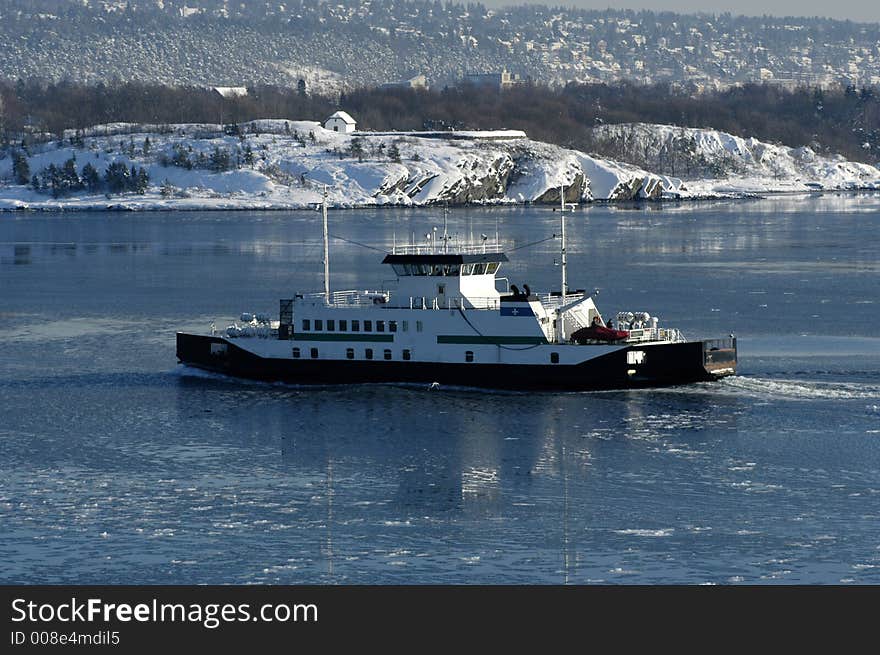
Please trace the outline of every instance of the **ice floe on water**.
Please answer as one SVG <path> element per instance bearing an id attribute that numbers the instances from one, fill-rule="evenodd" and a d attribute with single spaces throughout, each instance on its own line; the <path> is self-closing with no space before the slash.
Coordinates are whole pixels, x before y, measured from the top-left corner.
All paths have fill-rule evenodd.
<path id="1" fill-rule="evenodd" d="M 671 536 L 674 532 L 674 528 L 664 528 L 662 529 L 625 529 L 613 530 L 617 534 L 630 536 L 658 538 L 659 537 L 666 537 Z"/>

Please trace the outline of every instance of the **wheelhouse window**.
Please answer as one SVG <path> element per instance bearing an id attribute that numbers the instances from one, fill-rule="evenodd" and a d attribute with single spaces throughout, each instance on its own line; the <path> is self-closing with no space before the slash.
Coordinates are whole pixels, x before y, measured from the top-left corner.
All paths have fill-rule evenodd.
<path id="1" fill-rule="evenodd" d="M 398 327 L 397 321 L 389 321 L 389 331 L 393 333 L 397 333 Z"/>
<path id="2" fill-rule="evenodd" d="M 387 360 L 391 360 L 392 358 L 392 351 L 389 349 L 385 349 L 384 352 L 384 359 Z"/>
<path id="3" fill-rule="evenodd" d="M 354 359 L 354 349 L 352 348 L 347 348 L 346 351 L 346 358 L 349 359 Z"/>
<path id="4" fill-rule="evenodd" d="M 354 332 L 359 332 L 360 330 L 360 321 L 358 320 L 352 320 L 351 325 L 351 331 Z"/>
<path id="5" fill-rule="evenodd" d="M 385 330 L 385 322 L 383 321 L 376 321 L 376 331 L 379 332 L 384 332 Z"/>
<path id="6" fill-rule="evenodd" d="M 363 323 L 363 331 L 366 332 L 371 332 L 372 330 L 372 321 L 370 320 L 364 320 Z"/>
<path id="7" fill-rule="evenodd" d="M 374 359 L 373 358 L 373 349 L 369 348 L 368 348 L 364 351 L 365 355 L 365 359 L 370 360 Z"/>
<path id="8" fill-rule="evenodd" d="M 423 328 L 423 324 L 422 321 L 416 321 L 416 332 L 422 332 Z"/>
<path id="9" fill-rule="evenodd" d="M 486 274 L 495 274 L 499 268 L 500 264 L 499 262 L 491 262 L 487 264 Z"/>
<path id="10" fill-rule="evenodd" d="M 310 331 L 311 326 L 311 322 L 310 319 L 303 319 L 301 324 L 302 326 L 302 331 Z"/>
<path id="11" fill-rule="evenodd" d="M 301 354 L 301 351 L 299 347 L 296 347 L 292 348 L 292 357 L 295 358 L 300 358 Z"/>
<path id="12" fill-rule="evenodd" d="M 404 332 L 408 332 L 409 326 L 409 325 L 408 321 L 404 320 L 403 322 L 402 320 L 402 331 Z"/>
<path id="13" fill-rule="evenodd" d="M 311 348 L 310 351 L 310 355 L 312 359 L 316 359 L 319 355 L 318 348 Z"/>
<path id="14" fill-rule="evenodd" d="M 327 331 L 335 331 L 335 320 L 331 319 L 327 320 Z"/>
<path id="15" fill-rule="evenodd" d="M 339 320 L 339 331 L 344 332 L 348 330 L 347 320 Z"/>
<path id="16" fill-rule="evenodd" d="M 463 264 L 461 267 L 461 275 L 463 276 L 467 275 L 471 275 L 473 272 L 474 265 L 472 264 Z"/>
<path id="17" fill-rule="evenodd" d="M 323 331 L 323 320 L 321 319 L 315 319 L 314 323 L 314 327 L 315 331 Z"/>

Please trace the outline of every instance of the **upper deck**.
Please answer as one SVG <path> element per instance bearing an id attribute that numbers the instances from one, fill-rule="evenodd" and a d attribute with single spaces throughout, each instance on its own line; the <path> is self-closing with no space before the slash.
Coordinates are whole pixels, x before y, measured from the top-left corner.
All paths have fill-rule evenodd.
<path id="1" fill-rule="evenodd" d="M 321 293 L 297 294 L 292 303 L 300 317 L 322 325 L 359 320 L 339 310 L 367 310 L 375 316 L 361 315 L 365 321 L 409 320 L 413 315 L 379 316 L 389 310 L 454 312 L 475 311 L 497 314 L 494 319 L 486 315 L 487 324 L 480 319 L 482 333 L 504 335 L 513 328 L 542 335 L 547 343 L 569 343 L 574 333 L 598 321 L 601 326 L 606 325 L 590 294 L 584 292 L 536 294 L 524 283 L 521 290 L 498 274 L 501 266 L 510 260 L 497 243 L 480 243 L 446 248 L 421 245 L 396 247 L 381 260 L 394 271 L 395 281 L 385 288 L 370 290 L 344 290 Z M 630 332 L 627 343 L 654 341 L 678 341 L 683 339 L 677 330 L 663 329 L 647 321 L 626 325 Z M 465 322 L 463 329 L 474 329 Z M 510 318 L 519 319 L 511 324 Z M 438 325 L 444 321 L 437 317 Z"/>

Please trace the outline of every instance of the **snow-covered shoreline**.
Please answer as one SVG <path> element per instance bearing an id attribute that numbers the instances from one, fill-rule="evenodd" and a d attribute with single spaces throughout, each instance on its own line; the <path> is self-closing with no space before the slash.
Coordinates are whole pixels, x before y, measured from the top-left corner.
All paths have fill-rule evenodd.
<path id="1" fill-rule="evenodd" d="M 390 206 L 415 207 L 448 204 L 510 205 L 532 203 L 559 204 L 559 187 L 565 187 L 566 202 L 580 203 L 643 200 L 694 200 L 744 198 L 780 193 L 880 189 L 880 170 L 872 166 L 818 155 L 808 148 L 793 149 L 717 132 L 658 125 L 601 126 L 594 135 L 623 143 L 633 152 L 677 153 L 680 162 L 698 162 L 718 175 L 688 180 L 652 172 L 644 168 L 529 139 L 515 131 L 457 133 L 449 138 L 408 133 L 334 133 L 311 121 L 262 120 L 243 124 L 239 134 L 228 134 L 221 125 L 195 124 L 166 126 L 102 125 L 77 133 L 68 131 L 63 142 L 34 147 L 27 158 L 30 175 L 73 159 L 78 171 L 88 163 L 102 173 L 112 162 L 146 169 L 151 180 L 144 194 L 107 195 L 82 189 L 56 198 L 25 185 L 14 184 L 11 157 L 0 160 L 0 210 L 66 211 L 293 210 L 314 208 L 327 188 L 329 203 L 338 208 Z M 225 165 L 217 165 L 217 152 L 229 158 Z"/>

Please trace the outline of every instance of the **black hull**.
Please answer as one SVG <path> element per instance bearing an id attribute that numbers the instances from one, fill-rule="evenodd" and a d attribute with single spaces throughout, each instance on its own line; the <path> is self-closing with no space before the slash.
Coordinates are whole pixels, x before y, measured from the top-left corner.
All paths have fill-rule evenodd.
<path id="1" fill-rule="evenodd" d="M 716 380 L 736 372 L 736 339 L 649 345 L 633 345 L 579 364 L 520 365 L 477 363 L 440 363 L 412 361 L 303 359 L 275 359 L 259 357 L 220 337 L 177 333 L 177 357 L 181 363 L 207 370 L 248 379 L 304 384 L 415 383 L 478 387 L 500 389 L 573 391 L 657 387 Z M 645 352 L 644 363 L 627 364 L 627 354 L 629 350 Z M 223 349 L 211 344 L 227 344 Z"/>

